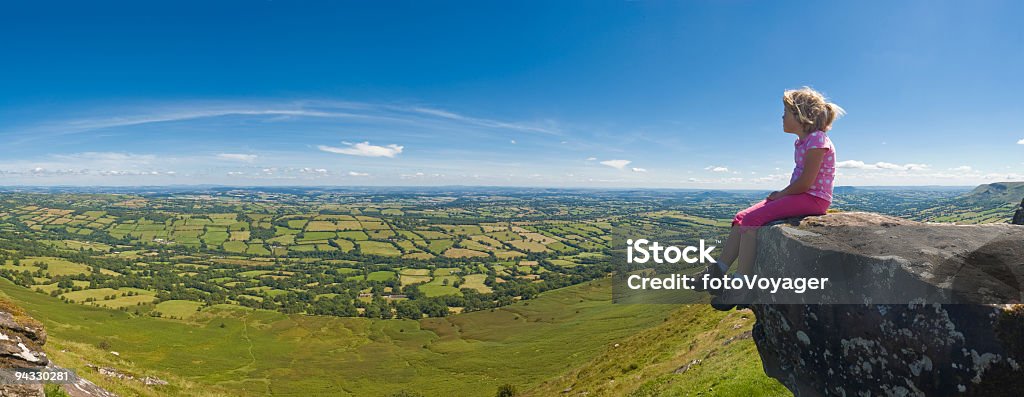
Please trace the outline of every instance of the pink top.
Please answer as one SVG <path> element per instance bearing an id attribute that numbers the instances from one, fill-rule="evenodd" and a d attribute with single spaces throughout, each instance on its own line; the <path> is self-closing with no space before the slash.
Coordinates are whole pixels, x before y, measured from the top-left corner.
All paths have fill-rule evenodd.
<path id="1" fill-rule="evenodd" d="M 803 171 L 805 155 L 808 149 L 823 148 L 827 149 L 819 171 L 815 180 L 807 192 L 809 194 L 832 202 L 833 183 L 835 174 L 835 149 L 831 141 L 825 132 L 821 131 L 817 131 L 806 136 L 803 140 L 799 139 L 794 143 L 795 147 L 794 159 L 796 164 L 791 178 L 790 183 L 794 182 L 799 178 Z"/>

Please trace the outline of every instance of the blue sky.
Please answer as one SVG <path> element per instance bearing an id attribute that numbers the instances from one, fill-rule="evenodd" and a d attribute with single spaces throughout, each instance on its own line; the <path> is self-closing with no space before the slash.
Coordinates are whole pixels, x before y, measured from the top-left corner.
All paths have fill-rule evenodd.
<path id="1" fill-rule="evenodd" d="M 806 85 L 820 89 L 850 113 L 830 131 L 841 162 L 839 185 L 964 185 L 1024 178 L 1024 29 L 1020 23 L 1024 3 L 1016 2 L 685 2 L 609 1 L 555 2 L 332 2 L 79 2 L 5 5 L 0 17 L 0 171 L 0 184 L 160 185 L 165 184 L 296 185 L 478 185 L 782 189 L 791 173 L 793 136 L 781 132 L 781 91 Z"/>

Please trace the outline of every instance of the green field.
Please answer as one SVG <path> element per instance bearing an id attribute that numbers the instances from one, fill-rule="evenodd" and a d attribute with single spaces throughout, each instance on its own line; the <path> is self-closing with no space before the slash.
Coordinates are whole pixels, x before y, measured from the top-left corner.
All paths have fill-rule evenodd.
<path id="1" fill-rule="evenodd" d="M 137 376 L 154 375 L 173 382 L 168 388 L 148 388 L 103 378 L 97 380 L 122 395 L 384 395 L 404 388 L 425 395 L 493 395 L 498 384 L 511 383 L 525 396 L 582 395 L 639 396 L 780 394 L 781 388 L 763 375 L 748 336 L 751 320 L 741 312 L 717 313 L 704 306 L 611 305 L 601 284 L 613 267 L 612 229 L 631 225 L 691 239 L 721 239 L 734 212 L 762 199 L 760 192 L 633 192 L 595 191 L 542 194 L 528 190 L 375 192 L 369 189 L 262 190 L 241 188 L 200 193 L 61 193 L 9 192 L 0 203 L 0 276 L 28 289 L 1 284 L 0 288 L 46 322 L 52 340 L 48 348 L 58 362 L 95 376 L 85 363 L 121 368 Z M 836 196 L 835 209 L 872 211 L 914 219 L 972 223 L 1005 222 L 1017 201 L 963 205 L 956 190 L 858 190 Z M 695 359 L 704 363 L 680 375 L 675 371 Z"/>
<path id="2" fill-rule="evenodd" d="M 359 241 L 355 243 L 359 246 L 361 253 L 368 255 L 391 256 L 400 256 L 401 252 L 393 245 L 387 242 L 369 241 Z"/>
<path id="3" fill-rule="evenodd" d="M 485 280 L 487 276 L 482 274 L 475 274 L 471 275 L 464 276 L 464 281 L 461 288 L 468 288 L 475 289 L 479 292 L 484 293 L 489 293 L 493 290 L 491 288 L 484 284 L 484 279 Z"/>
<path id="4" fill-rule="evenodd" d="M 524 391 L 589 360 L 642 329 L 662 323 L 671 307 L 663 305 L 611 305 L 608 280 L 546 292 L 540 298 L 493 310 L 420 320 L 379 320 L 291 315 L 221 304 L 196 313 L 184 308 L 178 312 L 186 321 L 137 316 L 120 311 L 68 304 L 0 280 L 0 291 L 46 324 L 50 337 L 47 347 L 55 359 L 113 391 L 124 393 L 126 387 L 75 364 L 84 362 L 133 368 L 145 374 L 214 388 L 186 391 L 170 388 L 160 389 L 168 395 L 209 395 L 228 390 L 235 395 L 300 395 L 374 396 L 405 389 L 427 395 L 492 396 L 498 384 L 512 383 Z M 116 358 L 92 347 L 104 341 L 121 354 Z"/>
<path id="5" fill-rule="evenodd" d="M 188 319 L 197 313 L 197 309 L 203 305 L 199 303 L 191 301 L 179 300 L 170 300 L 168 301 L 164 301 L 157 304 L 155 310 L 159 311 L 165 317 L 174 317 L 180 319 Z"/>

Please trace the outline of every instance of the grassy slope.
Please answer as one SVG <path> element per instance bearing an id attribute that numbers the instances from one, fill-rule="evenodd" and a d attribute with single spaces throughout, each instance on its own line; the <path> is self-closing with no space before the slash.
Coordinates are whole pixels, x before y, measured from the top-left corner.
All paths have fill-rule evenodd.
<path id="1" fill-rule="evenodd" d="M 499 309 L 420 321 L 302 316 L 228 306 L 207 308 L 188 321 L 133 316 L 123 312 L 71 304 L 0 281 L 0 291 L 47 325 L 51 337 L 47 349 L 60 364 L 71 367 L 100 384 L 127 395 L 158 393 L 132 383 L 104 379 L 85 367 L 85 362 L 113 366 L 138 375 L 155 375 L 177 386 L 159 390 L 160 395 L 264 395 L 381 395 L 404 388 L 430 395 L 492 396 L 498 384 L 510 383 L 525 391 L 538 386 L 543 381 L 575 369 L 637 362 L 641 369 L 629 375 L 644 375 L 633 384 L 656 379 L 686 356 L 641 358 L 653 354 L 650 344 L 660 339 L 676 352 L 686 351 L 689 333 L 703 334 L 700 345 L 713 346 L 717 336 L 698 332 L 720 322 L 702 306 L 610 305 L 609 279 L 544 293 L 540 298 Z M 741 372 L 723 372 L 724 376 L 741 375 L 736 384 L 755 385 L 767 381 L 762 372 L 748 371 L 756 357 L 748 340 L 723 350 L 720 367 L 748 368 Z M 706 382 L 689 375 L 670 385 L 685 387 L 722 383 L 714 378 Z M 95 348 L 103 340 L 120 356 Z M 726 359 L 749 364 L 727 365 Z M 609 350 L 614 343 L 624 344 L 615 350 Z M 642 331 L 652 327 L 653 335 Z M 669 322 L 664 319 L 675 310 Z"/>
<path id="2" fill-rule="evenodd" d="M 667 306 L 675 309 L 664 322 L 618 341 L 619 346 L 605 346 L 600 354 L 570 372 L 551 380 L 528 392 L 527 396 L 573 395 L 604 396 L 732 396 L 738 395 L 792 396 L 779 382 L 764 375 L 756 348 L 749 336 L 755 318 L 749 310 L 724 312 L 718 312 L 703 304 Z M 695 360 L 701 360 L 684 371 L 680 370 Z"/>

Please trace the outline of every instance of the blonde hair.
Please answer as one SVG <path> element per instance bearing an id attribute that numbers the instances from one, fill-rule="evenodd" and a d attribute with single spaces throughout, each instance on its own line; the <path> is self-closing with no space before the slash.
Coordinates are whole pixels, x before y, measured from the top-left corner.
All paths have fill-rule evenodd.
<path id="1" fill-rule="evenodd" d="M 786 109 L 796 115 L 797 119 L 804 127 L 804 132 L 828 131 L 835 120 L 845 114 L 845 110 L 835 103 L 828 102 L 824 95 L 809 87 L 805 86 L 799 89 L 784 91 L 783 100 Z"/>

